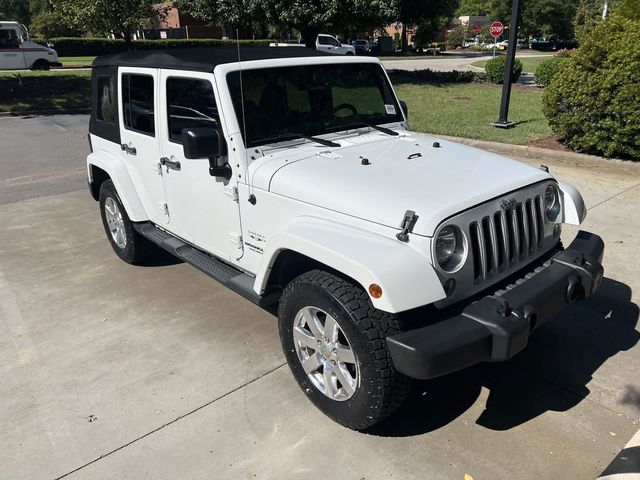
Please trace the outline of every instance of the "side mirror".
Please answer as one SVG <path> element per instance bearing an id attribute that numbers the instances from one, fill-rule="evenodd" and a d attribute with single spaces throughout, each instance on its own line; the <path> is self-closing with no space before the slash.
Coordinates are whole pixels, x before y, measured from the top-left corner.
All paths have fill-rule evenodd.
<path id="1" fill-rule="evenodd" d="M 197 159 L 208 158 L 210 166 L 209 170 L 210 176 L 230 178 L 232 173 L 231 168 L 227 162 L 221 158 L 226 152 L 226 143 L 221 137 L 217 129 L 209 127 L 182 129 L 183 147 L 184 155 L 186 159 Z"/>
<path id="2" fill-rule="evenodd" d="M 405 101 L 401 100 L 400 101 L 400 105 L 406 119 L 408 119 L 408 107 Z"/>

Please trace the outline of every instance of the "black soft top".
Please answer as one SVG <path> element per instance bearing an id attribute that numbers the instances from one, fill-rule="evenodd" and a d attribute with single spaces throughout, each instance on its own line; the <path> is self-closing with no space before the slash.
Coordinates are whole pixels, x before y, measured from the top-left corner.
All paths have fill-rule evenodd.
<path id="1" fill-rule="evenodd" d="M 123 66 L 189 70 L 194 71 L 212 72 L 217 65 L 238 62 L 238 49 L 234 47 L 210 47 L 206 48 L 185 48 L 137 51 L 98 56 L 92 63 L 93 67 Z M 240 47 L 240 58 L 241 62 L 268 59 L 334 56 L 331 54 L 304 47 Z"/>

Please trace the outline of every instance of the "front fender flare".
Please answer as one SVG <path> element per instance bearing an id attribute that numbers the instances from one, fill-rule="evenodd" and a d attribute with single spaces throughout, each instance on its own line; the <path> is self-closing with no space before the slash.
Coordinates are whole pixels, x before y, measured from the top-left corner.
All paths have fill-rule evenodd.
<path id="1" fill-rule="evenodd" d="M 103 151 L 97 151 L 87 156 L 87 163 L 89 182 L 93 180 L 91 176 L 91 165 L 95 166 L 105 171 L 111 179 L 118 193 L 128 215 L 132 221 L 137 222 L 148 220 L 148 216 L 137 193 L 125 166 L 119 158 L 109 152 Z"/>
<path id="2" fill-rule="evenodd" d="M 587 211 L 583 198 L 579 191 L 573 186 L 569 184 L 560 182 L 559 185 L 561 191 L 563 210 L 563 214 L 562 219 L 563 223 L 574 225 L 580 225 L 586 217 Z"/>
<path id="3" fill-rule="evenodd" d="M 392 313 L 397 313 L 428 304 L 446 297 L 441 283 L 427 257 L 407 244 L 375 233 L 313 217 L 302 217 L 293 222 L 284 230 L 276 234 L 269 240 L 256 276 L 254 288 L 257 293 L 263 293 L 267 285 L 269 274 L 279 253 L 288 250 L 302 254 L 352 278 L 368 292 L 368 286 L 375 283 L 382 287 L 383 295 L 377 299 L 370 297 L 375 308 Z"/>

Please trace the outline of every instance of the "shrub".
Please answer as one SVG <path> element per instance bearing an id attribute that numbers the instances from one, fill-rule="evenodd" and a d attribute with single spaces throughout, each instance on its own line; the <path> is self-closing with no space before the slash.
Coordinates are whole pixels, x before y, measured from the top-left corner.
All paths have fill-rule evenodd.
<path id="1" fill-rule="evenodd" d="M 640 42 L 640 21 L 628 20 L 614 15 L 595 27 L 593 31 L 585 36 L 583 46 L 568 59 L 545 92 L 543 99 L 543 110 L 553 131 L 562 137 L 571 149 L 612 157 L 616 156 L 640 160 Z"/>
<path id="2" fill-rule="evenodd" d="M 506 65 L 506 56 L 498 56 L 488 61 L 485 67 L 485 71 L 490 82 L 500 84 L 504 83 L 503 82 Z M 511 74 L 511 83 L 516 83 L 522 74 L 523 66 L 520 60 L 515 59 Z"/>
<path id="3" fill-rule="evenodd" d="M 126 43 L 122 40 L 113 40 L 105 38 L 74 38 L 61 37 L 49 39 L 60 56 L 89 56 L 123 52 L 127 50 Z M 206 39 L 167 39 L 165 40 L 138 40 L 133 42 L 133 48 L 136 50 L 142 50 L 172 48 L 211 47 L 236 47 L 236 40 Z M 240 40 L 241 46 L 267 46 L 274 40 Z"/>
<path id="4" fill-rule="evenodd" d="M 469 71 L 450 71 L 446 72 L 436 71 L 428 69 L 422 70 L 407 71 L 403 70 L 393 70 L 389 71 L 389 76 L 394 84 L 416 84 L 427 83 L 434 84 L 457 83 L 470 83 L 476 80 L 480 74 Z"/>
<path id="5" fill-rule="evenodd" d="M 546 87 L 550 85 L 554 77 L 561 68 L 563 64 L 567 62 L 569 57 L 565 56 L 554 56 L 545 61 L 538 66 L 535 72 L 535 81 L 537 85 Z"/>

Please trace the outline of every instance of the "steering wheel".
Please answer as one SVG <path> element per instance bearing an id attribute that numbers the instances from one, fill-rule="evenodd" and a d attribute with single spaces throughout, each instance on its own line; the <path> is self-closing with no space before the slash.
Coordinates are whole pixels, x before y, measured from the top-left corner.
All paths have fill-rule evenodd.
<path id="1" fill-rule="evenodd" d="M 357 116 L 358 114 L 357 110 L 356 109 L 352 104 L 348 103 L 343 103 L 338 105 L 333 108 L 333 112 L 334 116 L 341 110 L 345 110 L 346 109 L 351 111 L 353 116 Z"/>

